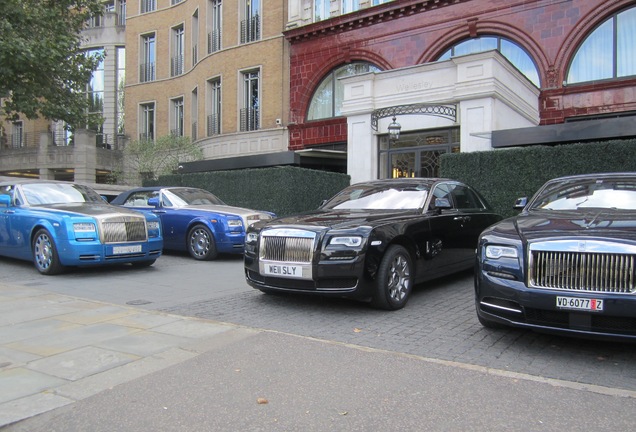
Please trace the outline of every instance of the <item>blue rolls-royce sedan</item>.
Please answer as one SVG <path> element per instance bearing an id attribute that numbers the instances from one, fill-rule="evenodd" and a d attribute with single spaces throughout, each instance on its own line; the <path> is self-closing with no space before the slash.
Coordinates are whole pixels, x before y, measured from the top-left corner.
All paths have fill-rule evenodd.
<path id="1" fill-rule="evenodd" d="M 17 180 L 0 182 L 0 255 L 33 262 L 39 272 L 46 275 L 60 274 L 66 267 L 129 263 L 138 266 L 151 266 L 162 253 L 163 240 L 159 218 L 152 214 L 144 214 L 108 204 L 99 194 L 89 187 L 73 183 L 44 180 Z"/>

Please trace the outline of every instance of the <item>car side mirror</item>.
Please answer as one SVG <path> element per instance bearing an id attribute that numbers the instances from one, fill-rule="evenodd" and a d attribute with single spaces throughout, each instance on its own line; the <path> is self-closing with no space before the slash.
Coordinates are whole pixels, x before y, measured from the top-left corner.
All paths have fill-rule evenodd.
<path id="1" fill-rule="evenodd" d="M 528 199 L 527 197 L 520 197 L 522 198 L 517 198 L 513 206 L 513 209 L 517 210 L 521 210 L 527 205 Z"/>
<path id="2" fill-rule="evenodd" d="M 11 204 L 11 197 L 8 195 L 0 195 L 0 205 L 5 207 L 9 207 Z"/>
<path id="3" fill-rule="evenodd" d="M 153 198 L 149 198 L 147 202 L 149 206 L 151 206 L 157 208 L 159 207 L 159 199 L 156 197 L 151 197 Z"/>
<path id="4" fill-rule="evenodd" d="M 441 210 L 448 209 L 452 209 L 452 206 L 448 198 L 436 198 L 434 204 L 436 209 Z"/>

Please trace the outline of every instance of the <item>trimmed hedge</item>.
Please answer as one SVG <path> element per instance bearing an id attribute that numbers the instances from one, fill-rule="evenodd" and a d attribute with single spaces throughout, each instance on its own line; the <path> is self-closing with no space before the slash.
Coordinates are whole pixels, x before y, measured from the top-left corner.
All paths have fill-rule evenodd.
<path id="1" fill-rule="evenodd" d="M 440 174 L 444 177 L 457 179 L 475 187 L 502 216 L 511 216 L 517 213 L 512 207 L 516 198 L 525 196 L 530 197 L 549 179 L 562 176 L 587 173 L 620 172 L 636 171 L 636 139 L 628 139 L 589 143 L 583 143 L 552 146 L 535 146 L 487 151 L 481 152 L 444 154 L 441 158 Z"/>
<path id="2" fill-rule="evenodd" d="M 143 182 L 145 186 L 187 186 L 200 188 L 212 192 L 229 205 L 261 210 L 271 211 L 280 216 L 292 215 L 317 208 L 324 200 L 330 198 L 342 189 L 350 184 L 350 177 L 346 174 L 307 169 L 288 166 L 281 167 L 220 171 L 186 174 L 177 174 L 162 176 L 157 180 L 148 180 Z"/>

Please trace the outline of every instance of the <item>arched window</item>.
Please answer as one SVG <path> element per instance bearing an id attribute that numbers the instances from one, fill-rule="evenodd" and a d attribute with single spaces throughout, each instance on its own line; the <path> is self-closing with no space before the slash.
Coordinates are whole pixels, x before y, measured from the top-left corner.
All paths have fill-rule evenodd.
<path id="1" fill-rule="evenodd" d="M 615 15 L 605 21 L 593 30 L 579 47 L 568 69 L 567 80 L 569 84 L 606 79 L 611 79 L 636 75 L 636 55 L 634 51 L 634 41 L 636 41 L 636 6 Z"/>
<path id="2" fill-rule="evenodd" d="M 447 60 L 454 56 L 467 55 L 492 50 L 497 50 L 506 58 L 523 74 L 536 86 L 540 88 L 540 83 L 538 71 L 535 63 L 526 51 L 518 45 L 506 38 L 494 36 L 484 36 L 463 41 L 452 47 L 441 56 L 438 61 Z"/>
<path id="3" fill-rule="evenodd" d="M 377 72 L 381 70 L 372 64 L 365 62 L 353 62 L 334 69 L 325 76 L 318 86 L 312 98 L 307 115 L 307 120 L 316 120 L 340 116 L 343 98 L 344 88 L 339 78 L 370 72 Z"/>

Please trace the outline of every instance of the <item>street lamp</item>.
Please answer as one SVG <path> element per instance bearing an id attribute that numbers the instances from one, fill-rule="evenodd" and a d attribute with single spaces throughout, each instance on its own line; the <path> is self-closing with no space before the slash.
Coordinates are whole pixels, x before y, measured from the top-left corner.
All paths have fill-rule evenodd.
<path id="1" fill-rule="evenodd" d="M 392 123 L 389 124 L 388 128 L 389 138 L 392 143 L 395 143 L 399 138 L 400 133 L 401 129 L 401 125 L 400 124 L 396 122 L 396 118 L 395 115 L 392 119 Z"/>

